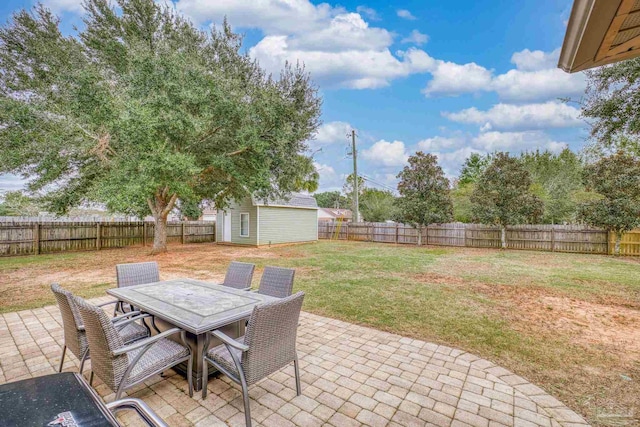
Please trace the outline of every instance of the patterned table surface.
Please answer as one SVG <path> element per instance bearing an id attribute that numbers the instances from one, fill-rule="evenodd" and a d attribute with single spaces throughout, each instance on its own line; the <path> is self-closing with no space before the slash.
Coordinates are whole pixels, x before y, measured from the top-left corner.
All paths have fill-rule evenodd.
<path id="1" fill-rule="evenodd" d="M 108 289 L 107 293 L 146 312 L 195 334 L 200 334 L 249 317 L 254 307 L 262 303 L 276 300 L 276 298 L 256 293 L 192 279 L 175 279 L 153 283 L 123 288 Z"/>

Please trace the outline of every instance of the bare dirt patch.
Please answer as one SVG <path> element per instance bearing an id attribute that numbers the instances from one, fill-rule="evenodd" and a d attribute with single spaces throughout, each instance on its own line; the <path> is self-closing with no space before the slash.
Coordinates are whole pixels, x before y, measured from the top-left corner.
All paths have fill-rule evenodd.
<path id="1" fill-rule="evenodd" d="M 553 332 L 568 337 L 569 342 L 588 348 L 596 345 L 613 354 L 617 355 L 623 364 L 631 364 L 640 359 L 640 310 L 626 306 L 625 302 L 612 300 L 606 303 L 588 301 L 568 297 L 531 284 L 514 286 L 473 282 L 456 277 L 429 272 L 413 275 L 414 280 L 424 283 L 463 288 L 482 295 L 497 303 L 489 309 L 503 318 L 508 319 L 516 330 L 532 334 Z"/>

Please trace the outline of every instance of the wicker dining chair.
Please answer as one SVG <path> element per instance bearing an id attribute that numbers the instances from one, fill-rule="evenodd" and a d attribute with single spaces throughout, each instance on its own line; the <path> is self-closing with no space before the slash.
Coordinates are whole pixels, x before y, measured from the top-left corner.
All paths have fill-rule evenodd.
<path id="1" fill-rule="evenodd" d="M 250 289 L 253 275 L 255 268 L 255 264 L 232 261 L 229 266 L 226 273 L 223 285 L 226 286 L 238 289 Z"/>
<path id="2" fill-rule="evenodd" d="M 295 373 L 297 395 L 301 395 L 301 390 L 298 360 L 296 350 L 296 339 L 299 317 L 304 297 L 304 292 L 299 292 L 294 295 L 275 301 L 255 306 L 249 320 L 245 335 L 235 340 L 218 330 L 207 333 L 203 352 L 203 376 L 202 397 L 205 398 L 207 393 L 208 365 L 209 363 L 236 383 L 241 385 L 243 396 L 246 426 L 251 427 L 250 404 L 248 390 L 249 386 L 293 362 Z M 211 335 L 224 343 L 208 350 L 209 342 Z"/>
<path id="3" fill-rule="evenodd" d="M 81 363 L 79 372 L 82 373 L 85 361 L 89 358 L 89 348 L 84 324 L 77 307 L 72 293 L 64 289 L 58 284 L 51 284 L 51 289 L 55 297 L 62 316 L 64 336 L 64 343 L 58 372 L 62 372 L 63 365 L 67 348 L 82 362 Z M 142 325 L 135 322 L 151 316 L 144 315 L 137 311 L 133 311 L 110 319 L 119 335 L 124 343 L 130 343 L 149 336 L 149 329 Z M 107 305 L 118 303 L 114 300 L 109 302 L 98 305 L 95 307 L 103 307 Z"/>
<path id="4" fill-rule="evenodd" d="M 116 265 L 116 269 L 117 287 L 121 288 L 126 287 L 156 282 L 160 281 L 158 262 L 152 261 L 153 262 L 129 263 Z M 123 303 L 119 302 L 114 311 L 114 316 L 116 311 L 124 313 L 125 311 Z M 129 309 L 135 310 L 134 306 Z"/>
<path id="5" fill-rule="evenodd" d="M 145 339 L 126 345 L 109 318 L 103 310 L 88 303 L 81 298 L 74 297 L 85 326 L 92 360 L 92 371 L 112 390 L 116 393 L 115 400 L 119 399 L 123 392 L 127 389 L 182 362 L 187 362 L 187 377 L 189 388 L 189 395 L 193 396 L 192 372 L 193 358 L 191 350 L 186 341 L 186 332 L 178 328 L 173 328 Z M 175 334 L 180 334 L 181 344 L 167 338 Z"/>
<path id="6" fill-rule="evenodd" d="M 295 271 L 294 269 L 267 266 L 265 268 L 260 281 L 258 293 L 280 298 L 284 298 L 290 296 L 292 293 Z"/>

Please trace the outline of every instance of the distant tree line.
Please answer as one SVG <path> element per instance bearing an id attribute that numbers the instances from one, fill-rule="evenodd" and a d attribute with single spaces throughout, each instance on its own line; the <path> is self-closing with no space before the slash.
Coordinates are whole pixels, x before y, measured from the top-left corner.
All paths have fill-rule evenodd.
<path id="1" fill-rule="evenodd" d="M 627 139 L 626 149 L 617 147 L 616 151 L 595 155 L 598 146 L 590 146 L 581 156 L 566 148 L 557 154 L 549 151 L 524 152 L 516 157 L 502 151 L 485 155 L 473 154 L 464 162 L 459 177 L 450 183 L 434 155 L 421 152 L 409 157 L 407 166 L 399 173 L 398 197 L 390 191 L 368 188 L 363 180 L 360 185 L 360 209 L 363 220 L 376 222 L 390 220 L 411 224 L 418 228 L 432 224 L 454 221 L 490 224 L 501 226 L 503 248 L 506 243 L 506 227 L 510 225 L 541 223 L 553 224 L 582 223 L 604 228 L 614 233 L 616 237 L 615 253 L 618 253 L 622 234 L 640 225 L 640 161 L 632 143 Z M 318 205 L 324 207 L 351 207 L 353 177 L 349 177 L 342 193 L 337 191 L 317 194 Z"/>

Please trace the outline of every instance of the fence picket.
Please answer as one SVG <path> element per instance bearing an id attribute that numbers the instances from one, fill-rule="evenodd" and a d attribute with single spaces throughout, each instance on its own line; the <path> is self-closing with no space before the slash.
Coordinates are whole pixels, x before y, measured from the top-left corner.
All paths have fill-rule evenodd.
<path id="1" fill-rule="evenodd" d="M 514 249 L 577 253 L 603 254 L 612 253 L 615 240 L 615 236 L 610 239 L 606 231 L 577 224 L 565 225 L 537 224 L 539 225 L 520 225 L 506 227 L 506 240 L 507 248 Z M 432 245 L 485 248 L 501 248 L 501 227 L 479 224 L 449 223 L 447 224 L 432 224 L 422 230 L 422 241 Z M 358 223 L 346 222 L 341 225 L 339 239 L 343 240 L 366 241 L 402 244 L 418 244 L 418 230 L 408 225 L 392 223 Z M 640 228 L 624 234 L 621 244 L 621 255 L 640 256 Z M 318 223 L 318 239 L 334 239 L 337 225 L 333 222 L 322 221 Z"/>
<path id="2" fill-rule="evenodd" d="M 72 251 L 80 251 L 118 248 L 135 245 L 146 245 L 148 238 L 153 238 L 154 224 L 140 221 L 81 221 L 47 220 L 38 221 L 33 219 L 11 220 L 4 218 L 0 222 L 0 256 L 28 255 Z M 189 221 L 187 222 L 170 222 L 167 227 L 168 235 L 168 242 L 185 243 L 215 242 L 215 222 L 207 221 Z"/>

